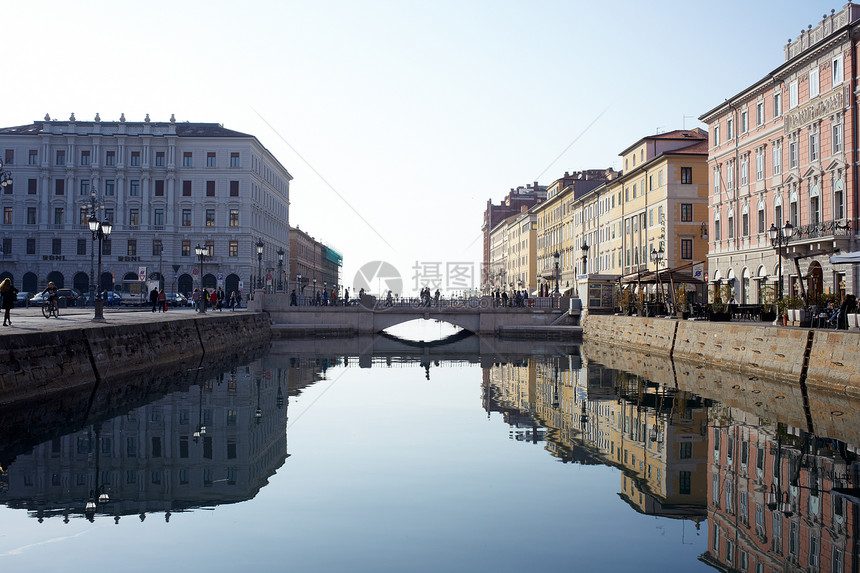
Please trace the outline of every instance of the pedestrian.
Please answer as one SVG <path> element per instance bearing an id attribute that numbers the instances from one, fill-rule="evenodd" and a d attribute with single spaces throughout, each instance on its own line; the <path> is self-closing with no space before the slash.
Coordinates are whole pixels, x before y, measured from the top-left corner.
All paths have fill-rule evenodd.
<path id="1" fill-rule="evenodd" d="M 329 298 L 328 291 L 324 289 L 322 293 L 322 305 L 327 307 Z"/>
<path id="2" fill-rule="evenodd" d="M 225 305 L 227 301 L 225 299 L 225 294 L 222 287 L 218 287 L 218 297 L 219 311 L 223 311 L 223 306 Z"/>
<path id="3" fill-rule="evenodd" d="M 297 295 L 295 290 L 294 288 L 291 292 L 290 297 L 290 301 L 289 306 L 298 306 L 297 303 Z"/>
<path id="4" fill-rule="evenodd" d="M 344 306 L 348 306 L 350 305 L 349 298 L 349 290 L 350 289 L 346 288 L 344 294 L 343 300 L 343 304 Z"/>
<path id="5" fill-rule="evenodd" d="M 219 300 L 218 293 L 214 288 L 212 292 L 209 296 L 209 303 L 210 307 L 213 311 L 218 309 L 219 304 Z"/>
<path id="6" fill-rule="evenodd" d="M 856 313 L 857 307 L 856 297 L 853 295 L 847 295 L 840 308 L 837 320 L 837 329 L 848 330 L 848 314 Z"/>
<path id="7" fill-rule="evenodd" d="M 158 301 L 158 288 L 153 288 L 149 295 L 149 301 L 152 306 L 152 312 L 155 314 Z"/>
<path id="8" fill-rule="evenodd" d="M 4 310 L 4 326 L 11 326 L 11 321 L 10 312 L 15 303 L 17 295 L 19 291 L 12 285 L 11 280 L 7 277 L 0 282 L 0 296 L 2 296 L 2 307 Z"/>
<path id="9" fill-rule="evenodd" d="M 236 306 L 241 309 L 242 296 L 242 292 L 243 291 L 239 290 L 236 293 Z"/>
<path id="10" fill-rule="evenodd" d="M 502 306 L 507 308 L 508 304 L 508 296 L 506 291 L 505 291 L 501 293 L 502 302 Z"/>
<path id="11" fill-rule="evenodd" d="M 435 306 L 438 307 L 439 305 L 440 294 L 440 290 L 437 288 L 435 292 L 435 297 L 434 295 L 435 301 Z"/>
<path id="12" fill-rule="evenodd" d="M 232 291 L 230 297 L 229 303 L 231 310 L 231 312 L 235 310 L 236 302 L 236 298 L 237 296 L 236 291 Z"/>
<path id="13" fill-rule="evenodd" d="M 160 312 L 167 312 L 167 297 L 165 292 L 163 288 L 159 290 L 158 297 L 158 305 Z"/>
<path id="14" fill-rule="evenodd" d="M 321 293 L 318 291 L 317 290 L 315 297 L 315 306 L 320 306 L 321 304 Z"/>
<path id="15" fill-rule="evenodd" d="M 336 289 L 332 289 L 330 298 L 332 307 L 333 306 L 337 306 L 337 293 Z"/>
<path id="16" fill-rule="evenodd" d="M 199 312 L 199 310 L 200 294 L 199 289 L 195 288 L 192 295 L 192 301 L 193 307 L 195 312 Z"/>
<path id="17" fill-rule="evenodd" d="M 202 288 L 200 295 L 200 312 L 205 313 L 207 309 L 207 306 L 209 302 L 209 294 L 206 288 Z"/>

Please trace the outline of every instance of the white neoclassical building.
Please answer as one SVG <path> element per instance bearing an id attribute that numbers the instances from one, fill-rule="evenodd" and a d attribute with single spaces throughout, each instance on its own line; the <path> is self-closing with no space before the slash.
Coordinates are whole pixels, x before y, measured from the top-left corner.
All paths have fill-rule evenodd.
<path id="1" fill-rule="evenodd" d="M 121 283 L 144 274 L 150 279 L 162 279 L 166 290 L 186 293 L 200 286 L 222 286 L 227 293 L 242 288 L 247 294 L 258 279 L 258 268 L 264 280 L 278 265 L 279 250 L 289 262 L 289 171 L 252 135 L 233 131 L 215 123 L 163 122 L 130 122 L 123 116 L 117 121 L 77 121 L 73 113 L 67 121 L 46 118 L 28 125 L 0 128 L 0 151 L 15 183 L 0 190 L 2 204 L 0 278 L 8 276 L 21 291 L 40 292 L 48 281 L 85 292 L 96 282 L 97 246 L 86 224 L 94 206 L 99 219 L 112 221 L 113 230 L 104 244 L 102 279 L 107 286 L 118 289 Z M 198 244 L 208 250 L 202 265 L 194 250 Z M 262 241 L 262 259 L 258 258 L 256 245 Z"/>

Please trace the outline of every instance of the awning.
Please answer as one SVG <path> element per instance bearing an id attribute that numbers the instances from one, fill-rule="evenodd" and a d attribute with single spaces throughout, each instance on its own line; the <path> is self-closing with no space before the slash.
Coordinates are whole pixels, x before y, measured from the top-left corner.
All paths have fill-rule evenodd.
<path id="1" fill-rule="evenodd" d="M 829 258 L 830 264 L 847 264 L 860 263 L 860 251 L 854 251 L 856 252 L 845 253 L 833 255 Z"/>
<path id="2" fill-rule="evenodd" d="M 692 262 L 670 269 L 661 269 L 659 273 L 659 281 L 665 283 L 676 282 L 674 283 L 704 284 L 703 280 L 694 278 L 690 269 L 696 263 Z M 647 270 L 622 276 L 619 280 L 623 284 L 637 283 L 654 284 L 658 282 L 657 271 Z"/>

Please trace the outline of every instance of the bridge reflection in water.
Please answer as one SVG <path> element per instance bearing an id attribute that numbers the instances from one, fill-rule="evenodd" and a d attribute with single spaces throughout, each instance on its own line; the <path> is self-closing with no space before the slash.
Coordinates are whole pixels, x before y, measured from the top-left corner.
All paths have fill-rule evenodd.
<path id="1" fill-rule="evenodd" d="M 330 368 L 423 367 L 428 374 L 431 368 L 481 365 L 481 406 L 489 416 L 505 422 L 511 440 L 540 447 L 563 463 L 610 466 L 618 470 L 618 497 L 635 512 L 689 523 L 689 534 L 707 534 L 707 545 L 699 560 L 721 570 L 788 570 L 846 571 L 857 569 L 859 472 L 857 404 L 844 397 L 813 395 L 806 408 L 786 384 L 706 369 L 603 346 L 465 337 L 451 344 L 419 344 L 378 336 L 345 339 L 276 341 L 265 356 L 188 369 L 179 378 L 137 380 L 122 392 L 97 395 L 81 419 L 38 421 L 44 405 L 0 411 L 1 502 L 39 519 L 110 518 L 119 523 L 123 516 L 161 515 L 253 499 L 288 457 L 286 430 L 289 399 L 324 377 Z M 10 421 L 27 430 L 15 433 Z M 69 396 L 70 408 L 81 400 Z"/>

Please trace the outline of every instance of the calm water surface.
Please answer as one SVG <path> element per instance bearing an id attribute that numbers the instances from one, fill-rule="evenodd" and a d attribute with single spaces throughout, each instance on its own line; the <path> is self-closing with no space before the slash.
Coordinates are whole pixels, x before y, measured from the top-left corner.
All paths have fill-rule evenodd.
<path id="1" fill-rule="evenodd" d="M 33 417 L 32 443 L 4 444 L 7 453 L 16 449 L 0 484 L 0 566 L 10 571 L 149 570 L 173 564 L 190 571 L 280 570 L 299 571 L 687 571 L 735 568 L 746 571 L 784 570 L 786 561 L 823 571 L 852 570 L 857 508 L 849 499 L 831 494 L 832 486 L 856 484 L 855 446 L 830 436 L 823 440 L 776 419 L 767 421 L 694 392 L 682 391 L 581 358 L 579 347 L 489 342 L 497 350 L 482 357 L 425 349 L 360 358 L 337 354 L 340 342 L 319 354 L 296 352 L 297 343 L 277 342 L 265 357 L 196 378 L 192 372 L 176 390 L 106 418 L 96 416 L 57 436 Z"/>

